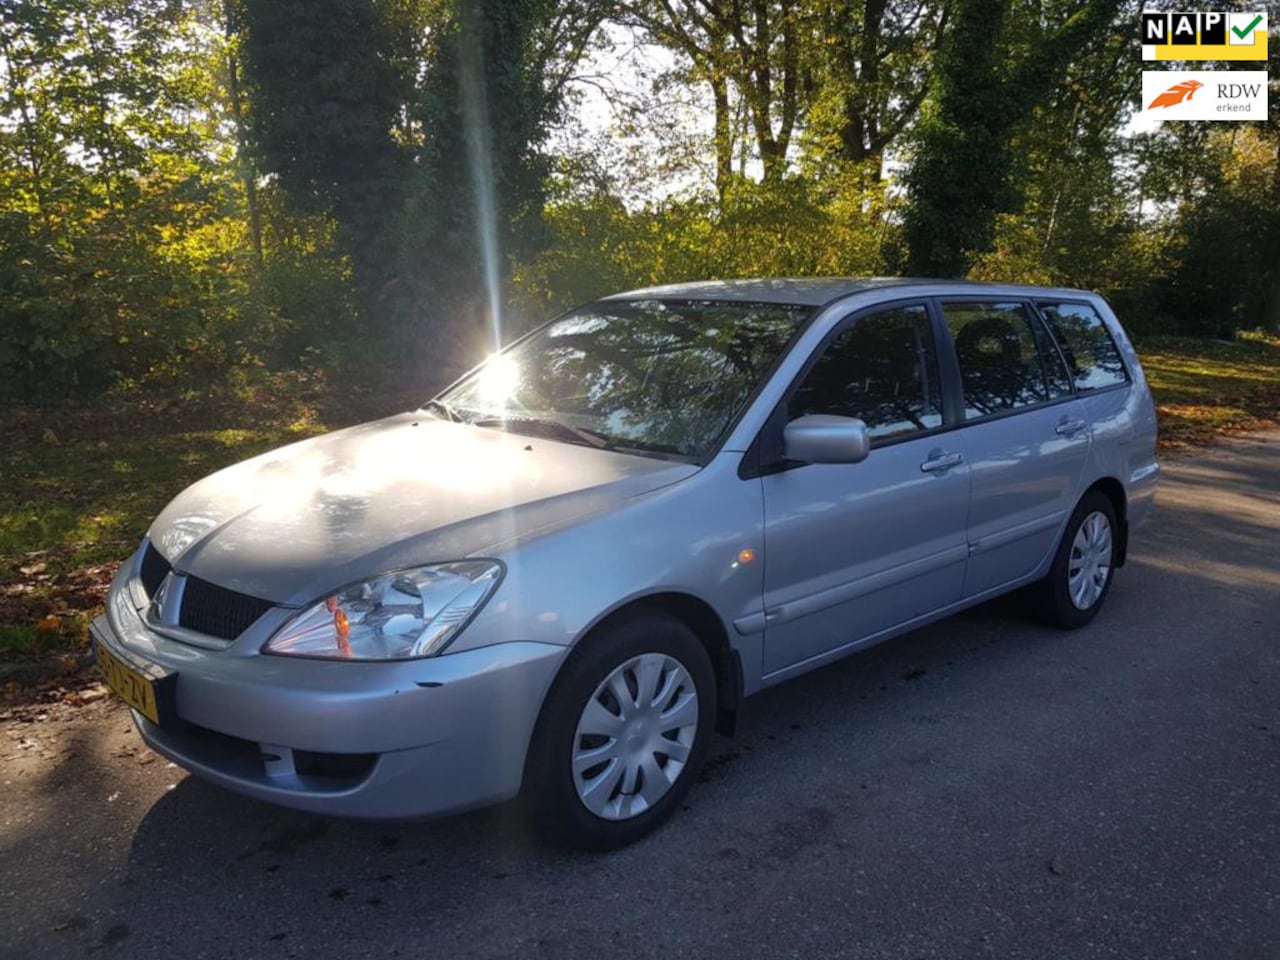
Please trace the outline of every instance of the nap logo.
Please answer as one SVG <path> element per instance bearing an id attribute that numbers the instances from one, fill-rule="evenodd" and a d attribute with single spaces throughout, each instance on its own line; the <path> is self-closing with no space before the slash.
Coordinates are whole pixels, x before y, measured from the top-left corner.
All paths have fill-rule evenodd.
<path id="1" fill-rule="evenodd" d="M 1154 120 L 1183 120 L 1194 121 L 1217 120 L 1266 120 L 1268 116 L 1267 71 L 1227 71 L 1143 71 L 1142 114 Z"/>
<path id="2" fill-rule="evenodd" d="M 1267 15 L 1264 11 L 1241 13 L 1219 11 L 1197 12 L 1144 12 L 1141 17 L 1142 56 L 1144 60 L 1266 60 L 1268 55 Z"/>

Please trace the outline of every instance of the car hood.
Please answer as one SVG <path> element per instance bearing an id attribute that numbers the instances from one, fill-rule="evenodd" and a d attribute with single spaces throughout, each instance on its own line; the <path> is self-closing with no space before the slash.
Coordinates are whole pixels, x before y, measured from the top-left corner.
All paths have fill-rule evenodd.
<path id="1" fill-rule="evenodd" d="M 184 491 L 163 510 L 150 529 L 149 539 L 178 571 L 278 604 L 303 605 L 343 585 L 403 567 L 491 553 L 537 531 L 605 510 L 629 499 L 690 476 L 699 469 L 693 465 L 606 451 L 440 420 L 420 413 L 399 415 L 296 443 L 215 473 Z"/>

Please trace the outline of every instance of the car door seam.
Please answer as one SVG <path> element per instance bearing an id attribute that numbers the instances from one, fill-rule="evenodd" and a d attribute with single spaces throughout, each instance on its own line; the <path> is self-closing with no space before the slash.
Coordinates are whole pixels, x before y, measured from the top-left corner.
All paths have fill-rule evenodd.
<path id="1" fill-rule="evenodd" d="M 887 570 L 883 570 L 779 604 L 767 607 L 764 612 L 737 620 L 733 623 L 740 633 L 758 632 L 768 624 L 791 622 L 838 605 L 896 585 L 964 560 L 968 554 L 965 544 L 958 544 L 928 556 L 909 561 Z"/>

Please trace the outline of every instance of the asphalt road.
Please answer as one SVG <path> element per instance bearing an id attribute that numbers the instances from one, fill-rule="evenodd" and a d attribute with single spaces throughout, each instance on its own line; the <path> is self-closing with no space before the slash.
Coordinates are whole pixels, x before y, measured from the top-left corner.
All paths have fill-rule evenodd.
<path id="1" fill-rule="evenodd" d="M 995 603 L 842 662 L 750 700 L 738 737 L 717 741 L 708 770 L 675 821 L 642 843 L 616 854 L 589 857 L 550 850 L 529 840 L 508 808 L 428 824 L 381 825 L 322 820 L 250 802 L 189 777 L 143 749 L 122 709 L 110 700 L 11 715 L 0 729 L 0 954 L 4 957 L 322 958 L 551 957 L 1161 958 L 1280 958 L 1280 433 L 1169 462 L 1156 516 L 1140 533 L 1099 619 L 1084 631 L 1065 635 L 1027 624 L 1007 603 Z"/>

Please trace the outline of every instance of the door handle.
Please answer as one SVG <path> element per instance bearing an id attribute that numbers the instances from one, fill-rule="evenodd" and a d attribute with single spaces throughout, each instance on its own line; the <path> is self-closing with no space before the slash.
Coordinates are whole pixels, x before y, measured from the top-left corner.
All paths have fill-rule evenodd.
<path id="1" fill-rule="evenodd" d="M 1057 426 L 1055 432 L 1061 436 L 1072 436 L 1084 429 L 1087 425 L 1086 420 L 1075 418 L 1064 418 Z"/>
<path id="2" fill-rule="evenodd" d="M 942 472 L 963 463 L 963 456 L 959 453 L 939 453 L 932 456 L 920 465 L 921 472 Z"/>

